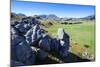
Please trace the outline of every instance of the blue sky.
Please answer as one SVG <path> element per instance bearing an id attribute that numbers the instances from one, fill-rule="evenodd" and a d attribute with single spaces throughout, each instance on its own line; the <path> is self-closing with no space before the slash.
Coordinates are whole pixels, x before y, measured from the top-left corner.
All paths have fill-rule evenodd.
<path id="1" fill-rule="evenodd" d="M 47 14 L 45 15 L 54 14 L 60 17 L 65 17 L 78 18 L 87 16 L 91 15 L 95 13 L 95 6 L 84 5 L 80 5 L 66 4 L 55 4 L 51 3 L 53 4 L 49 3 L 45 3 L 33 2 L 29 2 L 17 1 L 11 0 L 11 12 L 20 13 L 27 14 L 25 15 L 31 16 L 36 15 L 40 15 Z"/>

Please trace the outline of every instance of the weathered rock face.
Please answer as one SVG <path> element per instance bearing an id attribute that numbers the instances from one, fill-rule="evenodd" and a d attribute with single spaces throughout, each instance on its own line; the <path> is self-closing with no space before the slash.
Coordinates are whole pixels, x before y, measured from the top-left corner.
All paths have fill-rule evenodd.
<path id="1" fill-rule="evenodd" d="M 33 45 L 37 43 L 35 42 L 37 42 L 41 39 L 44 32 L 44 30 L 43 29 L 39 29 L 41 28 L 37 25 L 36 25 L 33 27 L 28 31 L 27 32 L 25 35 L 27 43 L 29 44 L 33 44 Z"/>
<path id="2" fill-rule="evenodd" d="M 67 56 L 69 47 L 69 37 L 64 31 L 62 28 L 58 29 L 58 37 L 56 38 L 50 38 L 45 31 L 41 28 L 40 27 L 38 24 L 38 21 L 37 20 L 33 18 L 27 17 L 28 18 L 23 18 L 21 22 L 20 20 L 20 23 L 14 24 L 16 25 L 11 26 L 11 60 L 14 61 L 10 63 L 13 65 L 31 65 L 35 64 L 36 58 L 38 58 L 38 59 L 43 61 L 44 60 L 48 57 L 48 52 L 53 51 L 56 53 L 57 53 L 63 58 Z M 40 49 L 38 50 L 34 50 L 30 47 L 32 46 L 38 48 Z"/>

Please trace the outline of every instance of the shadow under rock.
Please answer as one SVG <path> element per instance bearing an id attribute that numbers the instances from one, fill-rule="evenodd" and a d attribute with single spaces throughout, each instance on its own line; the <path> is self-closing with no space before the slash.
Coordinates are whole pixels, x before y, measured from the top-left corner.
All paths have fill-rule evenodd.
<path id="1" fill-rule="evenodd" d="M 62 63 L 68 63 L 81 62 L 87 62 L 91 61 L 87 59 L 83 59 L 76 55 L 70 52 L 69 52 L 67 57 L 62 58 L 56 54 L 51 53 L 53 54 L 52 55 L 58 58 L 62 61 L 64 62 Z M 50 64 L 58 64 L 60 63 L 56 61 L 51 59 L 51 58 L 48 57 L 43 61 L 38 60 L 38 57 L 35 65 L 39 65 Z"/>

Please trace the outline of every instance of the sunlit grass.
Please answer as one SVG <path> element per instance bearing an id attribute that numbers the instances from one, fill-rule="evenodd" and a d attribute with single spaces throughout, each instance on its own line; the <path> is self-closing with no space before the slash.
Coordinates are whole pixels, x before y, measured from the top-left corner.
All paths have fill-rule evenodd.
<path id="1" fill-rule="evenodd" d="M 77 50 L 81 51 L 80 48 L 84 48 L 84 45 L 88 45 L 90 47 L 87 49 L 89 53 L 94 54 L 95 52 L 94 48 L 95 50 L 95 26 L 94 22 L 87 22 L 89 23 L 85 22 L 81 24 L 75 24 L 67 25 L 58 23 L 54 23 L 51 27 L 45 29 L 51 34 L 53 35 L 51 36 L 56 36 L 58 28 L 64 28 L 65 32 L 69 34 L 71 41 L 71 42 L 76 43 L 77 43 L 78 46 L 79 44 L 79 49 L 75 49 L 77 48 L 73 49 L 75 48 L 71 49 L 71 51 L 75 53 L 75 50 Z"/>

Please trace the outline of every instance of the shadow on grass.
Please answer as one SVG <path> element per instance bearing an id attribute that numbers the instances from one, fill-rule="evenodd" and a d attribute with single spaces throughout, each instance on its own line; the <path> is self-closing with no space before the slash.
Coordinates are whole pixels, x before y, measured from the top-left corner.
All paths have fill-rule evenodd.
<path id="1" fill-rule="evenodd" d="M 65 63 L 69 63 L 76 62 L 87 62 L 91 61 L 87 59 L 83 59 L 76 55 L 70 52 L 67 57 L 62 59 Z"/>
<path id="2" fill-rule="evenodd" d="M 91 61 L 87 59 L 83 59 L 74 54 L 70 52 L 69 52 L 68 56 L 64 58 L 61 58 L 57 55 L 55 55 L 56 57 L 63 61 L 63 63 L 68 63 L 81 62 L 87 62 Z M 56 64 L 60 63 L 56 61 L 49 58 L 45 59 L 47 60 L 41 61 L 37 59 L 36 64 L 34 65 L 38 65 L 51 64 Z"/>

